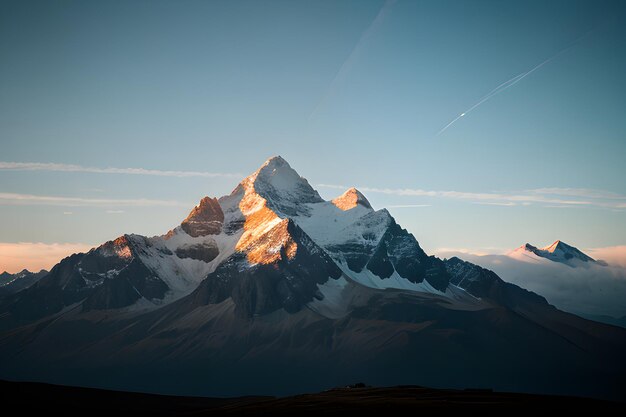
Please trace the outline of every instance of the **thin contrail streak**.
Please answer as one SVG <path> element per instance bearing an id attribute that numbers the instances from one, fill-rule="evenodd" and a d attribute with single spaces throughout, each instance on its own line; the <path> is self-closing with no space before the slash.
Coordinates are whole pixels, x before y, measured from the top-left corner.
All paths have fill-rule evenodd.
<path id="1" fill-rule="evenodd" d="M 482 104 L 498 94 L 517 84 L 526 77 L 542 67 L 570 49 L 572 48 L 591 33 L 590 31 L 576 40 L 569 46 L 563 49 L 554 55 L 535 66 L 529 70 L 518 75 L 504 82 L 490 92 L 469 108 L 456 117 L 441 129 L 436 136 L 439 136 L 461 118 L 465 116 Z"/>
<path id="2" fill-rule="evenodd" d="M 504 82 L 490 92 L 482 98 L 475 104 L 464 112 L 459 115 L 440 130 L 437 134 L 437 137 L 458 120 L 466 115 L 477 107 L 497 94 L 515 84 L 529 73 L 522 73 Z"/>
<path id="3" fill-rule="evenodd" d="M 463 113 L 461 114 L 464 115 L 471 111 L 478 106 L 493 96 L 506 89 L 513 85 L 523 78 L 527 73 L 521 73 L 514 77 L 501 84 L 486 95 L 482 98 L 475 104 Z"/>
<path id="4" fill-rule="evenodd" d="M 382 22 L 389 9 L 395 4 L 397 0 L 386 0 L 371 23 L 362 34 L 356 44 L 335 75 L 322 97 L 317 103 L 308 118 L 312 119 L 323 105 L 327 102 L 332 95 L 340 81 L 343 79 L 348 72 L 363 46 L 366 40 L 373 35 Z"/>

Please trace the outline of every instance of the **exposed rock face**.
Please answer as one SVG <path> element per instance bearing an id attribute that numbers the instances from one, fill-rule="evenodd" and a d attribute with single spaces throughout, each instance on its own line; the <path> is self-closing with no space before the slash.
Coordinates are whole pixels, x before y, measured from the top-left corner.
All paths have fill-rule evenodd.
<path id="1" fill-rule="evenodd" d="M 215 259 L 219 253 L 219 250 L 216 245 L 206 242 L 205 243 L 188 245 L 183 245 L 176 249 L 176 255 L 180 258 L 189 258 L 203 261 L 208 263 Z"/>
<path id="2" fill-rule="evenodd" d="M 181 224 L 182 229 L 188 234 L 193 237 L 197 237 L 211 235 L 216 235 L 221 232 L 224 219 L 224 214 L 217 199 L 216 198 L 204 197 L 200 202 L 200 204 L 194 208 L 186 219 Z"/>
<path id="3" fill-rule="evenodd" d="M 120 279 L 110 279 L 103 282 L 101 286 L 83 301 L 82 306 L 82 310 L 86 312 L 94 310 L 103 310 L 120 308 L 131 305 L 141 297 L 137 291 L 134 291 L 132 284 L 128 280 Z"/>
<path id="4" fill-rule="evenodd" d="M 414 236 L 400 226 L 393 220 L 379 243 L 379 247 L 368 263 L 368 269 L 372 270 L 372 263 L 382 256 L 387 258 L 390 266 L 390 271 L 389 276 L 395 270 L 399 276 L 411 282 L 418 283 L 425 280 L 433 287 L 438 290 L 444 292 L 448 286 L 450 277 L 442 261 L 434 256 L 429 256 L 422 250 Z"/>
<path id="5" fill-rule="evenodd" d="M 354 187 L 349 189 L 342 195 L 332 200 L 332 203 L 341 210 L 346 211 L 352 209 L 358 205 L 360 205 L 371 210 L 372 208 L 369 202 L 363 194 Z"/>
<path id="6" fill-rule="evenodd" d="M 448 285 L 449 276 L 441 260 L 433 256 L 429 256 L 422 250 L 414 236 L 398 225 L 386 208 L 378 211 L 371 210 L 343 229 L 335 241 L 324 247 L 332 257 L 345 262 L 350 270 L 359 273 L 365 270 L 369 271 L 385 281 L 396 273 L 398 277 L 405 279 L 412 283 L 420 283 L 425 280 L 435 289 L 444 291 Z M 357 207 L 345 212 L 349 213 Z"/>
<path id="7" fill-rule="evenodd" d="M 243 253 L 239 253 L 221 265 L 203 281 L 193 295 L 198 305 L 217 304 L 231 297 L 236 306 L 235 312 L 241 317 L 252 317 L 256 315 L 272 313 L 282 308 L 291 313 L 297 312 L 316 297 L 321 298 L 317 286 L 331 280 L 336 280 L 342 275 L 341 271 L 329 256 L 310 239 L 293 221 L 286 219 L 273 229 L 288 236 L 288 245 L 277 247 L 277 256 L 272 258 L 272 262 L 258 262 L 248 268 L 241 269 Z"/>
<path id="8" fill-rule="evenodd" d="M 517 309 L 527 307 L 530 303 L 534 308 L 541 307 L 554 309 L 543 297 L 512 284 L 505 282 L 494 272 L 458 258 L 454 257 L 445 261 L 445 267 L 450 276 L 450 283 L 465 290 L 474 296 L 483 299 L 489 299 L 513 309 Z"/>
<path id="9" fill-rule="evenodd" d="M 112 241 L 107 242 L 86 254 L 85 258 L 81 262 L 81 271 L 86 281 L 97 281 L 101 279 L 100 273 L 114 270 L 119 271 L 129 264 L 133 257 L 128 236 L 124 235 Z"/>

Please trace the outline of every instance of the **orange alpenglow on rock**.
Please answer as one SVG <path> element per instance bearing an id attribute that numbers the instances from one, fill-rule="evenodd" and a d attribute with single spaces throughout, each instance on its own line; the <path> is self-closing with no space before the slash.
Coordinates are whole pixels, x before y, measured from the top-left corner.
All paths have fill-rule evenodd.
<path id="1" fill-rule="evenodd" d="M 188 234 L 193 237 L 197 237 L 209 235 L 215 235 L 220 234 L 224 220 L 224 214 L 216 198 L 204 197 L 200 202 L 200 204 L 194 208 L 186 219 L 181 224 L 182 229 Z"/>
<path id="2" fill-rule="evenodd" d="M 372 208 L 369 202 L 363 194 L 359 191 L 356 188 L 352 187 L 345 192 L 340 196 L 332 200 L 332 202 L 335 206 L 344 211 L 347 211 L 357 206 L 357 205 L 361 205 L 367 208 Z"/>
<path id="3" fill-rule="evenodd" d="M 239 251 L 246 252 L 248 261 L 253 264 L 269 264 L 282 260 L 284 254 L 289 260 L 296 256 L 297 245 L 288 231 L 289 219 L 280 217 L 277 213 L 268 206 L 268 201 L 256 191 L 257 180 L 261 178 L 265 187 L 272 186 L 272 180 L 277 171 L 288 171 L 291 175 L 292 168 L 280 157 L 275 157 L 270 159 L 257 171 L 242 181 L 240 185 L 244 191 L 244 195 L 240 202 L 239 207 L 245 218 L 244 227 L 244 232 L 235 247 Z"/>
<path id="4" fill-rule="evenodd" d="M 114 257 L 118 257 L 124 259 L 129 259 L 133 257 L 133 254 L 130 248 L 130 243 L 127 234 L 119 237 L 112 241 L 109 241 L 103 244 L 100 248 L 102 253 L 106 256 Z"/>

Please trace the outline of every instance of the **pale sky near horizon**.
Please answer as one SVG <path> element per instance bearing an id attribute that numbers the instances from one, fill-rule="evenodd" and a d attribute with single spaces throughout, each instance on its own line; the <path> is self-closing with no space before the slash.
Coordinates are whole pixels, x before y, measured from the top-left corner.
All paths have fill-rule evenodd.
<path id="1" fill-rule="evenodd" d="M 626 3 L 618 1 L 223 1 L 2 1 L 0 7 L 0 252 L 0 270 L 34 266 L 66 249 L 95 245 L 125 233 L 162 234 L 180 222 L 203 195 L 222 196 L 271 156 L 280 154 L 327 199 L 357 185 L 376 208 L 388 207 L 400 224 L 414 234 L 427 253 L 442 249 L 499 252 L 530 242 L 541 247 L 559 239 L 581 248 L 626 245 L 626 132 L 623 121 L 626 110 Z M 477 106 L 491 91 L 509 80 L 499 92 Z"/>

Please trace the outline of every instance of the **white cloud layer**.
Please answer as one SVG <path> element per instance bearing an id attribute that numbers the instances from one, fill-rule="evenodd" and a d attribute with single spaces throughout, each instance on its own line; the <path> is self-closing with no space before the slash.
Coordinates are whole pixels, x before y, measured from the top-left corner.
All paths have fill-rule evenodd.
<path id="1" fill-rule="evenodd" d="M 386 205 L 385 208 L 418 208 L 431 207 L 431 205 L 429 204 L 401 204 L 399 205 Z"/>
<path id="2" fill-rule="evenodd" d="M 563 310 L 579 314 L 594 315 L 606 315 L 614 317 L 626 317 L 626 245 L 605 248 L 586 250 L 589 255 L 597 259 L 606 261 L 608 266 L 593 264 L 573 268 L 561 263 L 545 260 L 533 263 L 520 261 L 505 255 L 487 255 L 449 250 L 439 250 L 435 253 L 442 258 L 455 256 L 494 271 L 503 279 L 544 296 L 550 303 Z"/>
<path id="3" fill-rule="evenodd" d="M 620 246 L 616 246 L 600 248 L 595 248 L 586 250 L 585 252 L 595 259 L 603 260 L 612 265 L 619 266 L 626 268 L 626 245 L 622 245 Z M 624 302 L 626 305 L 626 298 Z"/>

